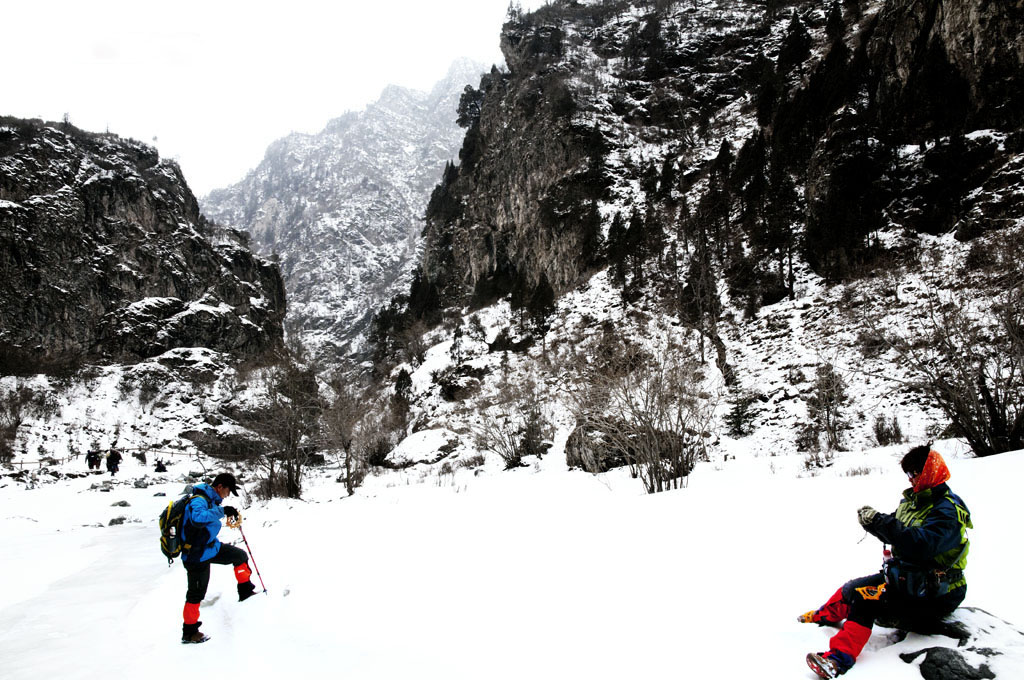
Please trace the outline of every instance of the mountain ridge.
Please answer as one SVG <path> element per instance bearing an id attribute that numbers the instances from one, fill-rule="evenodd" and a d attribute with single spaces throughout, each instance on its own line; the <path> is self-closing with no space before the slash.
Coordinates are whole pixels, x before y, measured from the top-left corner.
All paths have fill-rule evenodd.
<path id="1" fill-rule="evenodd" d="M 350 112 L 328 122 L 318 134 L 293 134 L 271 144 L 262 163 L 235 186 L 211 192 L 202 202 L 204 212 L 213 219 L 245 229 L 252 234 L 256 247 L 266 254 L 279 253 L 290 301 L 289 326 L 317 351 L 330 355 L 355 351 L 369 322 L 368 312 L 408 284 L 410 266 L 417 256 L 422 216 L 430 191 L 445 165 L 456 153 L 462 135 L 455 123 L 457 101 L 467 83 L 477 78 L 483 67 L 468 60 L 458 60 L 428 93 L 391 84 L 361 112 Z"/>
<path id="2" fill-rule="evenodd" d="M 283 348 L 284 289 L 277 268 L 249 252 L 245 234 L 212 226 L 200 214 L 198 205 L 175 162 L 160 159 L 155 150 L 132 140 L 83 132 L 69 125 L 0 118 L 0 262 L 5 274 L 0 282 L 0 340 L 13 361 L 29 366 L 102 360 L 131 362 L 182 347 L 203 346 L 250 360 Z"/>

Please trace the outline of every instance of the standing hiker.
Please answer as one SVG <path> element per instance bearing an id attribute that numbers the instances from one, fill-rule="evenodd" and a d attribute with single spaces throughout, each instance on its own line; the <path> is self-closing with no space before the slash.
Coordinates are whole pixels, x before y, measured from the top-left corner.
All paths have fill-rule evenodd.
<path id="1" fill-rule="evenodd" d="M 121 454 L 116 449 L 112 449 L 109 453 L 106 460 L 106 465 L 107 469 L 113 477 L 119 470 L 119 465 L 122 459 Z"/>
<path id="2" fill-rule="evenodd" d="M 841 629 L 831 638 L 828 652 L 807 654 L 807 664 L 820 678 L 834 678 L 848 671 L 869 639 L 873 623 L 878 619 L 888 626 L 912 629 L 932 627 L 956 609 L 966 595 L 965 567 L 969 546 L 966 529 L 973 528 L 967 506 L 945 483 L 951 475 L 940 454 L 927 445 L 912 448 L 902 459 L 901 466 L 911 482 L 894 514 L 884 514 L 868 506 L 858 509 L 858 519 L 865 530 L 892 548 L 879 573 L 847 582 L 821 607 L 798 617 L 799 621 L 835 626 Z"/>
<path id="3" fill-rule="evenodd" d="M 94 449 L 90 449 L 86 456 L 86 460 L 89 470 L 99 470 L 100 466 L 100 457 L 99 452 Z"/>
<path id="4" fill-rule="evenodd" d="M 230 506 L 220 506 L 229 494 L 237 495 L 237 482 L 231 473 L 219 473 L 210 484 L 199 484 L 193 487 L 194 496 L 189 502 L 184 516 L 182 534 L 185 538 L 185 545 L 182 551 L 182 563 L 187 573 L 187 587 L 183 616 L 182 643 L 200 643 L 210 639 L 200 631 L 199 609 L 209 584 L 211 563 L 233 565 L 239 601 L 243 601 L 255 594 L 255 587 L 250 580 L 251 573 L 246 552 L 240 548 L 222 543 L 216 537 L 221 528 L 221 517 L 238 517 L 238 511 Z"/>

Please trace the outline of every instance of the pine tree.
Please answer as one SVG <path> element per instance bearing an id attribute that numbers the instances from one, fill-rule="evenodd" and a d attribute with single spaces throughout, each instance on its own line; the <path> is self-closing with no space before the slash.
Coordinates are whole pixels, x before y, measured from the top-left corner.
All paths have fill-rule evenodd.
<path id="1" fill-rule="evenodd" d="M 607 258 L 611 266 L 610 273 L 612 283 L 620 288 L 624 286 L 626 277 L 625 261 L 627 253 L 626 230 L 624 222 L 620 213 L 615 213 L 609 229 L 606 248 Z"/>
<path id="2" fill-rule="evenodd" d="M 777 70 L 781 73 L 787 73 L 800 64 L 809 56 L 812 42 L 809 34 L 795 10 L 794 10 L 777 59 Z"/>
<path id="3" fill-rule="evenodd" d="M 838 0 L 833 0 L 828 12 L 826 19 L 826 35 L 833 41 L 842 36 L 844 31 L 844 25 L 843 21 L 842 10 Z"/>

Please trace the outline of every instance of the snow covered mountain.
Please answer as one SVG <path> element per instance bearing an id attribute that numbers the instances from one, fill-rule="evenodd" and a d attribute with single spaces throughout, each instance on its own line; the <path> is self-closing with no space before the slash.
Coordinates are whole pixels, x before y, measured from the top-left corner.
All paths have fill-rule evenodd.
<path id="1" fill-rule="evenodd" d="M 487 301 L 510 293 L 522 305 L 549 288 L 561 295 L 607 264 L 655 260 L 658 268 L 683 280 L 695 246 L 708 251 L 707 262 L 735 299 L 747 299 L 752 309 L 791 293 L 789 280 L 799 259 L 830 281 L 856 277 L 899 249 L 882 243 L 879 234 L 957 233 L 961 241 L 1012 223 L 1024 213 L 1019 174 L 1021 114 L 1008 104 L 1022 91 L 1019 17 L 1002 4 L 973 12 L 957 1 L 755 2 L 710 0 L 703 2 L 554 2 L 533 13 L 514 14 L 503 30 L 502 45 L 509 71 L 486 76 L 467 104 L 468 131 L 458 167 L 447 174 L 428 213 L 421 281 L 412 293 L 414 311 L 429 317 L 440 308 Z M 648 279 L 620 269 L 617 278 L 637 293 Z"/>
<path id="2" fill-rule="evenodd" d="M 724 436 L 746 437 L 752 451 L 803 451 L 811 468 L 829 464 L 837 449 L 870 445 L 902 422 L 899 438 L 923 439 L 958 431 L 982 454 L 1020 447 L 1024 433 L 1021 381 L 1004 382 L 1024 368 L 1020 307 L 1024 287 L 1019 246 L 1024 229 L 1023 116 L 1009 104 L 1024 88 L 1024 55 L 1019 16 L 1005 4 L 975 7 L 942 0 L 851 0 L 847 2 L 574 2 L 565 0 L 526 14 L 513 10 L 501 39 L 509 71 L 489 73 L 461 102 L 460 115 L 470 122 L 458 165 L 449 169 L 428 204 L 424 252 L 408 295 L 377 316 L 374 332 L 379 372 L 408 406 L 408 430 L 442 429 L 468 452 L 504 437 L 517 443 L 503 452 L 517 466 L 517 449 L 536 451 L 538 421 L 570 439 L 567 464 L 598 470 L 636 457 L 635 442 L 651 435 L 674 457 L 683 449 L 710 456 Z M 640 387 L 666 372 L 686 378 L 696 410 L 638 420 L 639 431 L 624 434 L 621 412 L 652 395 Z M 668 477 L 685 476 L 688 460 L 668 464 Z M 989 435 L 976 436 L 986 412 L 995 415 Z M 990 412 L 974 395 L 999 393 Z M 409 330 L 433 327 L 423 341 Z"/>
<path id="3" fill-rule="evenodd" d="M 263 386 L 281 409 L 247 415 L 271 446 L 250 446 L 235 424 L 257 400 L 243 379 L 263 367 L 202 372 L 217 359 L 206 349 L 187 353 L 200 388 L 190 398 L 170 400 L 151 363 L 101 368 L 65 390 L 59 376 L 0 377 L 11 471 L 0 478 L 0 527 L 16 557 L 0 562 L 0 574 L 23 586 L 0 597 L 0 651 L 16 679 L 48 671 L 91 678 L 78 660 L 87 650 L 169 678 L 166 645 L 177 646 L 183 575 L 158 558 L 149 502 L 225 467 L 245 481 L 246 527 L 269 594 L 236 606 L 230 577 L 216 571 L 204 614 L 213 641 L 182 652 L 211 662 L 226 653 L 254 678 L 295 674 L 387 678 L 811 677 L 802 655 L 826 648 L 830 631 L 794 622 L 848 578 L 879 569 L 879 545 L 863 538 L 853 510 L 865 503 L 891 510 L 906 482 L 896 463 L 910 443 L 934 442 L 952 464 L 952 485 L 973 510 L 968 599 L 956 617 L 971 630 L 966 642 L 917 634 L 898 641 L 879 625 L 853 673 L 878 680 L 1016 678 L 1024 667 L 1024 597 L 1016 588 L 1015 500 L 1005 484 L 1024 472 L 1024 249 L 1023 113 L 1015 107 L 1024 74 L 1019 3 L 966 3 L 947 0 L 555 0 L 532 14 L 512 10 L 503 34 L 508 70 L 492 70 L 458 99 L 457 116 L 467 126 L 457 164 L 447 165 L 427 204 L 425 241 L 409 290 L 374 316 L 375 384 L 358 385 L 306 371 Z M 344 181 L 365 208 L 322 210 L 308 192 L 331 178 L 331 163 L 293 137 L 276 154 L 289 171 L 267 176 L 226 199 L 306 286 L 314 286 L 327 245 L 352 254 L 352 281 L 386 271 L 404 257 L 349 226 L 412 203 L 385 191 L 373 158 L 337 162 L 358 176 Z M 83 473 L 80 451 L 180 436 L 211 445 L 172 451 L 168 474 L 129 460 L 117 479 Z M 313 343 L 343 350 L 351 327 L 334 328 L 336 310 L 359 317 L 342 299 L 348 273 L 330 268 L 338 307 L 328 311 L 310 287 L 297 291 Z M 364 129 L 369 112 L 337 120 L 340 138 Z M 382 155 L 412 163 L 404 149 L 378 142 Z M 69 502 L 86 526 L 67 527 Z M 89 557 L 38 562 L 39 553 Z M 408 101 L 408 95 L 390 89 L 381 100 Z M 309 233 L 291 234 L 309 211 Z"/>
<path id="4" fill-rule="evenodd" d="M 272 364 L 283 351 L 284 286 L 277 266 L 251 253 L 245 233 L 216 226 L 204 218 L 176 163 L 159 158 L 155 150 L 134 140 L 81 131 L 70 125 L 0 117 L 0 462 L 38 460 L 46 442 L 60 442 L 58 457 L 75 456 L 86 449 L 128 448 L 144 452 L 192 450 L 197 441 L 208 449 L 224 434 L 239 430 L 227 416 L 215 416 L 208 407 L 216 395 L 243 389 L 236 367 Z M 142 413 L 157 414 L 144 428 L 139 425 Z"/>
<path id="5" fill-rule="evenodd" d="M 410 270 L 418 258 L 423 213 L 431 191 L 439 180 L 446 163 L 455 158 L 464 133 L 456 124 L 456 107 L 464 88 L 478 80 L 485 67 L 460 59 L 429 93 L 391 85 L 364 111 L 348 113 L 332 121 L 318 134 L 293 134 L 270 145 L 262 163 L 235 186 L 211 192 L 201 203 L 205 214 L 216 221 L 249 231 L 259 252 L 279 257 L 289 299 L 288 327 L 313 348 L 323 349 L 327 356 L 353 348 L 348 345 L 366 330 L 373 309 L 408 287 Z"/>
<path id="6" fill-rule="evenodd" d="M 0 306 L 0 365 L 17 373 L 100 360 L 126 362 L 149 358 L 180 347 L 203 347 L 251 360 L 281 348 L 284 293 L 278 268 L 250 253 L 245 234 L 213 226 L 200 215 L 197 203 L 175 163 L 161 159 L 153 148 L 109 134 L 91 134 L 67 125 L 0 118 Z"/>

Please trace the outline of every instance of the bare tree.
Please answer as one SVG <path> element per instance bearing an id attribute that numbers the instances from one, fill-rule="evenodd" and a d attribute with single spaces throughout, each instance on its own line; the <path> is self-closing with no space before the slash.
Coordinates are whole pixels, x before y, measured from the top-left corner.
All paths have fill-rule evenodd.
<path id="1" fill-rule="evenodd" d="M 341 451 L 345 473 L 344 480 L 348 495 L 352 495 L 365 474 L 364 468 L 355 446 L 357 433 L 356 428 L 365 411 L 362 398 L 354 386 L 346 384 L 336 386 L 337 397 L 323 412 L 323 427 L 326 440 Z"/>
<path id="2" fill-rule="evenodd" d="M 401 337 L 401 345 L 404 351 L 404 360 L 413 365 L 419 365 L 423 363 L 428 347 L 424 337 L 429 329 L 424 322 L 417 320 L 409 328 L 402 332 Z"/>
<path id="3" fill-rule="evenodd" d="M 933 400 L 950 420 L 955 431 L 966 439 L 977 456 L 986 456 L 1024 448 L 1024 282 L 1019 278 L 987 309 L 961 295 L 954 295 L 944 301 L 934 302 L 920 331 L 912 336 L 891 338 L 891 346 L 916 378 L 916 386 Z"/>
<path id="4" fill-rule="evenodd" d="M 707 389 L 696 357 L 684 357 L 670 351 L 655 357 L 638 348 L 627 346 L 615 371 L 602 367 L 587 371 L 572 396 L 571 409 L 577 422 L 576 453 L 603 467 L 608 462 L 625 461 L 634 476 L 641 479 L 649 494 L 682 487 L 698 459 L 706 455 L 704 442 L 710 431 L 716 399 Z"/>
<path id="5" fill-rule="evenodd" d="M 17 431 L 27 417 L 33 416 L 46 418 L 53 415 L 57 408 L 57 402 L 52 396 L 42 392 L 37 392 L 27 385 L 22 384 L 0 395 L 0 464 L 9 465 L 14 458 L 14 447 L 17 437 Z"/>
<path id="6" fill-rule="evenodd" d="M 282 495 L 291 498 L 301 497 L 304 469 L 316 458 L 316 436 L 319 431 L 321 414 L 323 409 L 315 376 L 311 370 L 304 369 L 287 360 L 267 370 L 263 381 L 265 390 L 264 402 L 257 407 L 240 415 L 240 422 L 262 438 L 253 451 L 258 464 L 265 472 L 265 491 L 268 496 Z"/>
<path id="7" fill-rule="evenodd" d="M 842 376 L 830 362 L 817 368 L 814 389 L 807 401 L 808 414 L 816 430 L 825 435 L 827 450 L 840 450 L 842 443 L 842 432 L 847 426 L 843 410 L 849 400 L 846 383 Z"/>
<path id="8" fill-rule="evenodd" d="M 18 429 L 24 418 L 23 409 L 27 402 L 22 391 L 16 390 L 4 396 L 0 402 L 0 463 L 9 464 L 14 456 L 14 443 L 16 439 Z"/>

